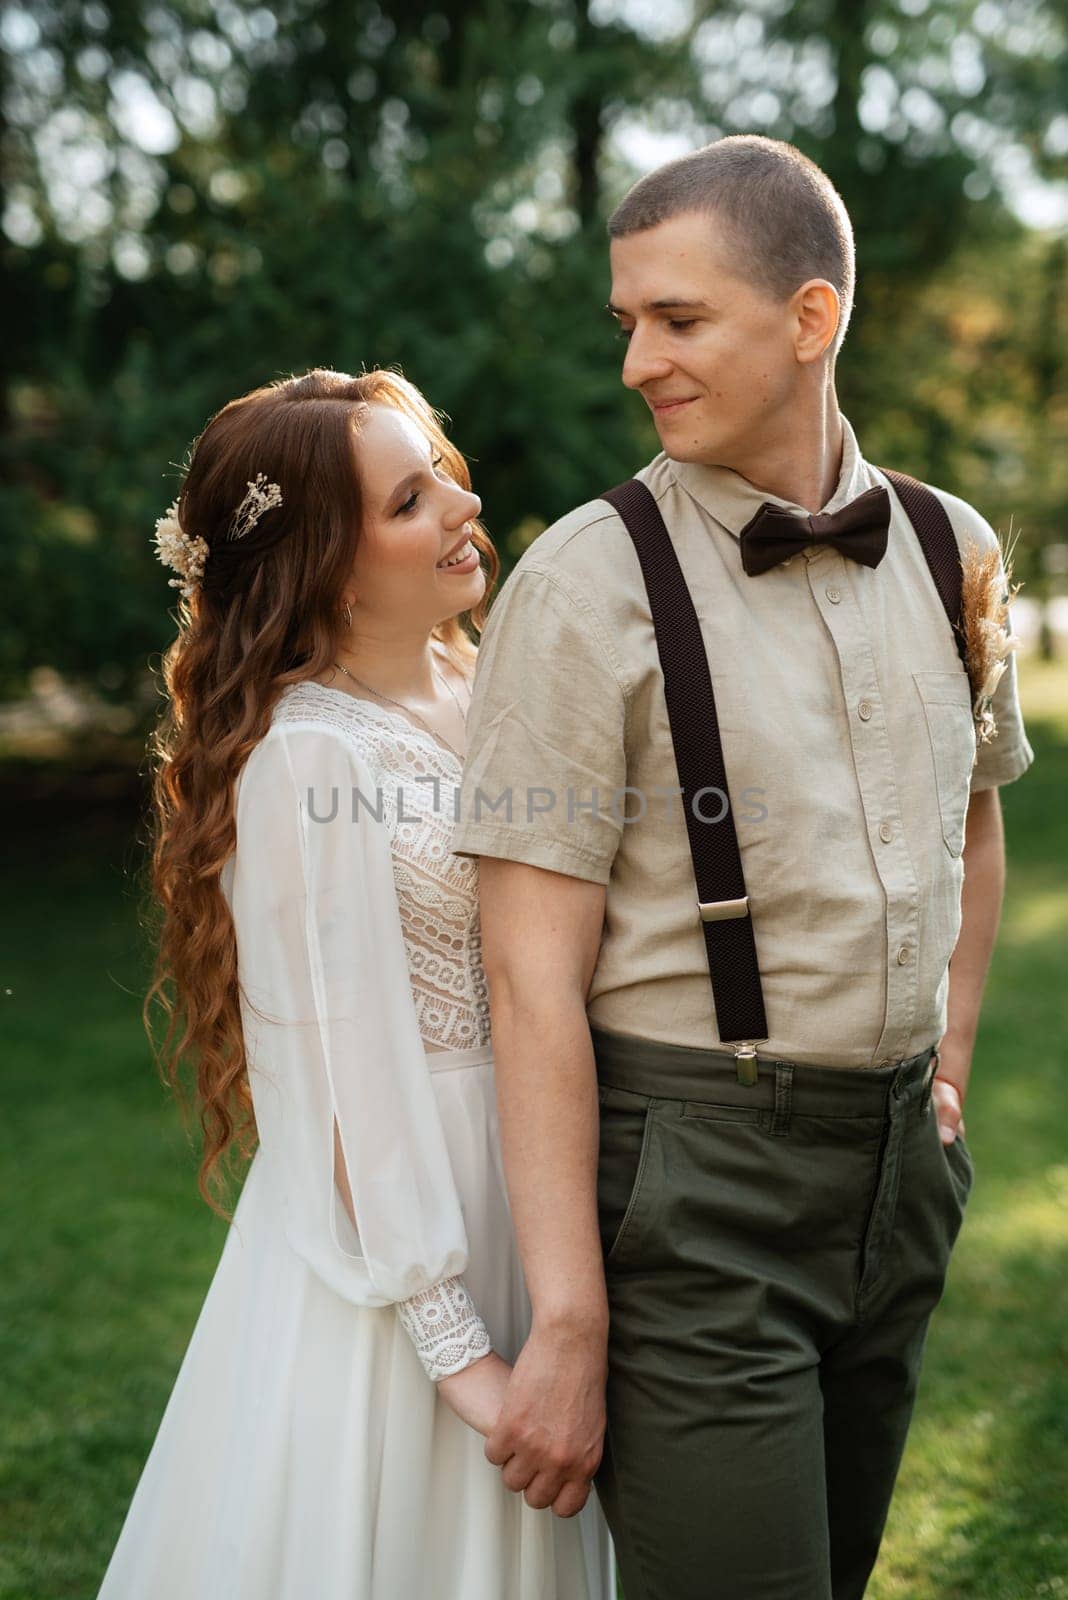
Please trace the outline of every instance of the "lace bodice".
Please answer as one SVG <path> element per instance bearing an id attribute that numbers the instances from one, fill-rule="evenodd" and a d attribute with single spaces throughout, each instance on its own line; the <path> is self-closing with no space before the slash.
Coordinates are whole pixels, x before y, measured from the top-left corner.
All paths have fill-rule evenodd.
<path id="1" fill-rule="evenodd" d="M 309 680 L 286 688 L 274 710 L 274 723 L 326 725 L 338 731 L 356 748 L 377 779 L 375 794 L 338 797 L 340 806 L 354 805 L 365 822 L 374 814 L 387 824 L 390 838 L 394 876 L 417 1020 L 424 1045 L 435 1050 L 466 1050 L 490 1043 L 488 991 L 482 966 L 476 858 L 453 856 L 450 846 L 461 777 L 460 763 L 452 754 L 400 713 Z M 316 803 L 328 807 L 332 800 L 325 794 Z"/>

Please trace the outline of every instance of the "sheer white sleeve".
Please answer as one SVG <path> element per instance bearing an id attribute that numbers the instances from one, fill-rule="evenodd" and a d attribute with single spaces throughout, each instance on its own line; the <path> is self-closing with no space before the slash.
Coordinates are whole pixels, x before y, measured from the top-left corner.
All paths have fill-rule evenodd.
<path id="1" fill-rule="evenodd" d="M 237 941 L 242 1017 L 259 1141 L 280 1193 L 289 1243 L 325 1283 L 345 1299 L 365 1307 L 395 1304 L 428 1372 L 456 1371 L 490 1350 L 489 1338 L 460 1277 L 469 1259 L 466 1233 L 412 998 L 386 825 L 375 820 L 376 780 L 362 756 L 335 731 L 306 727 L 272 729 L 253 751 L 240 776 L 237 795 L 237 838 L 230 892 Z M 347 1179 L 355 1221 L 349 1216 L 335 1177 Z M 335 1174 L 335 1127 L 344 1171 Z"/>

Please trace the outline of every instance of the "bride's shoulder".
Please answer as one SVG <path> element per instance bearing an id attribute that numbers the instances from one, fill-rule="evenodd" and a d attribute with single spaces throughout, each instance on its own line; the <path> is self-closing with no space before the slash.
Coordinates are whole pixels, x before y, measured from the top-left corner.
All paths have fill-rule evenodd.
<path id="1" fill-rule="evenodd" d="M 316 733 L 344 743 L 371 767 L 377 766 L 382 754 L 386 731 L 374 716 L 374 707 L 341 690 L 333 689 L 309 679 L 284 687 L 274 707 L 264 744 L 281 734 Z"/>
<path id="2" fill-rule="evenodd" d="M 283 689 L 274 709 L 267 739 L 279 734 L 312 731 L 329 734 L 345 743 L 361 764 L 377 776 L 391 775 L 402 778 L 411 773 L 425 773 L 428 766 L 445 774 L 452 770 L 436 739 L 410 721 L 408 717 L 385 706 L 309 679 Z"/>

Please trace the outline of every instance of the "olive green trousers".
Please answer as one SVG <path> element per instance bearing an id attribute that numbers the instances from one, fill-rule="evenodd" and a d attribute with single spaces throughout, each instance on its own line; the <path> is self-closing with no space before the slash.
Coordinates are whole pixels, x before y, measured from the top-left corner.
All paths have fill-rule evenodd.
<path id="1" fill-rule="evenodd" d="M 614 1537 L 626 1600 L 860 1600 L 875 1563 L 912 1414 L 930 1313 L 938 1302 L 974 1176 L 964 1141 L 942 1146 L 931 1096 L 933 1050 L 891 1066 L 859 1071 L 761 1060 L 753 1087 L 740 1083 L 732 1054 L 679 1048 L 593 1029 L 600 1097 L 599 1210 L 610 1308 L 608 1419 L 598 1490 Z"/>

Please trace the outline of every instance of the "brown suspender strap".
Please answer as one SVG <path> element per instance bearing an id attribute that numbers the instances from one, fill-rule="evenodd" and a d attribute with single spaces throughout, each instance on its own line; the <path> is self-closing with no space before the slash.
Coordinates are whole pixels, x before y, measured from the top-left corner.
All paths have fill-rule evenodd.
<path id="1" fill-rule="evenodd" d="M 962 665 L 967 667 L 964 636 L 961 624 L 962 573 L 959 551 L 952 524 L 942 503 L 934 493 L 916 479 L 895 470 L 880 468 L 897 494 L 915 531 L 948 619 Z"/>
<path id="2" fill-rule="evenodd" d="M 623 519 L 638 554 L 650 603 L 697 890 L 694 915 L 701 918 L 719 1035 L 723 1042 L 767 1040 L 768 1034 L 760 975 L 736 831 L 730 801 L 711 678 L 697 614 L 678 559 L 653 495 L 642 482 L 633 478 L 603 495 Z"/>
<path id="3" fill-rule="evenodd" d="M 633 478 L 602 495 L 620 515 L 636 548 L 648 596 L 665 687 L 665 698 L 680 785 L 720 1040 L 726 1043 L 757 1043 L 769 1038 L 753 928 L 729 793 L 712 683 L 698 617 L 674 547 L 653 495 L 641 481 Z M 962 664 L 967 665 L 960 621 L 962 579 L 959 552 L 952 524 L 939 498 L 909 475 L 883 468 L 915 531 L 946 613 Z"/>

